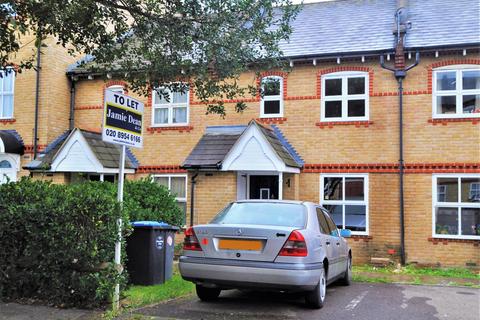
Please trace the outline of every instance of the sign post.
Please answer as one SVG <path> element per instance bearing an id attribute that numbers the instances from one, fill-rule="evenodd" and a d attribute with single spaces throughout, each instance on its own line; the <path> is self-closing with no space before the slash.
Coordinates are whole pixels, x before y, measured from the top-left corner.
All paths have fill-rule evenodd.
<path id="1" fill-rule="evenodd" d="M 144 104 L 141 102 L 126 95 L 115 92 L 105 89 L 104 113 L 102 133 L 102 141 L 121 145 L 121 149 L 119 163 L 118 188 L 117 199 L 122 209 L 124 180 L 125 162 L 126 146 L 141 148 L 143 147 L 142 127 L 143 121 Z M 118 238 L 115 245 L 115 256 L 114 261 L 118 272 L 122 272 L 121 259 L 122 218 L 117 219 L 118 233 Z M 119 307 L 119 301 L 120 287 L 118 282 L 115 287 L 113 302 L 113 307 L 116 311 Z"/>

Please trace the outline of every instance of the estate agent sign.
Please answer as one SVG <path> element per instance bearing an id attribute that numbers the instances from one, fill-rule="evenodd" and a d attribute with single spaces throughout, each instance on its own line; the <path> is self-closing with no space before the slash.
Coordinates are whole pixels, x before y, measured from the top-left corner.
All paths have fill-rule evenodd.
<path id="1" fill-rule="evenodd" d="M 103 120 L 102 140 L 107 142 L 119 144 L 132 147 L 140 148 L 143 146 L 142 131 L 142 121 L 144 109 L 144 104 L 141 102 L 126 95 L 108 90 L 105 90 L 104 121 Z"/>
<path id="2" fill-rule="evenodd" d="M 118 189 L 117 199 L 121 206 L 123 199 L 124 171 L 125 161 L 126 146 L 142 148 L 143 144 L 142 131 L 142 122 L 144 107 L 143 103 L 126 95 L 108 90 L 105 90 L 104 112 L 102 134 L 103 141 L 122 145 L 119 162 Z M 117 222 L 118 228 L 118 239 L 115 245 L 115 263 L 118 271 L 121 273 L 122 268 L 121 263 L 121 253 L 122 221 L 120 217 Z M 115 289 L 113 300 L 113 306 L 117 311 L 119 307 L 119 283 L 117 282 Z"/>

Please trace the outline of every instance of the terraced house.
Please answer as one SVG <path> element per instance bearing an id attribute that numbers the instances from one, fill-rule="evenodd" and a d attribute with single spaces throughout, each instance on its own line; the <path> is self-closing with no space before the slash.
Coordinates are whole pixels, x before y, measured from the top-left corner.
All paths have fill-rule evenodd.
<path id="1" fill-rule="evenodd" d="M 185 224 L 206 223 L 229 202 L 239 199 L 294 199 L 320 203 L 331 212 L 338 227 L 351 229 L 354 236 L 350 239 L 355 263 L 367 262 L 372 258 L 393 258 L 412 263 L 469 266 L 480 266 L 480 34 L 480 4 L 475 0 L 396 1 L 354 1 L 347 0 L 306 4 L 294 22 L 290 41 L 281 44 L 285 59 L 290 62 L 290 70 L 272 70 L 257 78 L 252 72 L 242 75 L 243 84 L 256 83 L 260 86 L 269 79 L 275 79 L 276 85 L 261 96 L 247 98 L 248 109 L 242 113 L 235 113 L 232 101 L 228 101 L 226 118 L 205 114 L 206 106 L 198 101 L 192 89 L 188 93 L 170 92 L 170 101 L 162 99 L 153 92 L 149 97 L 140 97 L 146 104 L 144 149 L 130 151 L 127 164 L 129 178 L 134 179 L 147 176 L 168 187 L 176 195 L 178 203 L 185 211 Z M 32 89 L 32 80 L 23 74 L 2 79 L 0 170 L 14 179 L 26 174 L 66 183 L 86 179 L 115 181 L 118 164 L 118 148 L 100 141 L 104 89 L 127 92 L 129 86 L 120 79 L 108 79 L 87 72 L 75 63 L 44 81 L 59 81 L 58 95 L 71 97 L 71 103 L 65 100 L 52 101 L 52 106 L 40 105 L 40 114 L 49 120 L 38 125 L 41 152 L 35 160 L 18 154 L 32 150 L 27 141 L 31 141 L 33 104 L 20 102 Z M 26 151 L 13 142 L 22 140 Z M 64 85 L 69 79 L 70 90 Z"/>

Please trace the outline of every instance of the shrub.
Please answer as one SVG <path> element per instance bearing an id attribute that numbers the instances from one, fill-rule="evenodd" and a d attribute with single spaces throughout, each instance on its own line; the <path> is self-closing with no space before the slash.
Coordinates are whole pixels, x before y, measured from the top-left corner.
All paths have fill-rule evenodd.
<path id="1" fill-rule="evenodd" d="M 125 186 L 124 207 L 128 212 L 131 221 L 142 221 L 147 220 L 162 221 L 175 226 L 182 226 L 184 222 L 183 212 L 176 203 L 174 195 L 171 195 L 167 188 L 156 183 L 152 183 L 149 178 L 144 178 L 139 180 L 129 180 L 125 181 Z"/>
<path id="2" fill-rule="evenodd" d="M 84 307 L 96 307 L 104 305 L 110 301 L 117 281 L 124 287 L 127 274 L 119 275 L 113 264 L 115 243 L 117 239 L 117 220 L 120 216 L 125 221 L 129 221 L 129 214 L 136 219 L 159 219 L 175 225 L 182 220 L 182 213 L 175 204 L 175 200 L 165 189 L 146 180 L 126 183 L 124 209 L 121 214 L 116 198 L 116 185 L 110 183 L 92 182 L 69 185 L 60 185 L 23 178 L 19 182 L 0 185 L 0 299 L 34 298 L 58 305 Z M 126 226 L 124 236 L 130 230 Z"/>

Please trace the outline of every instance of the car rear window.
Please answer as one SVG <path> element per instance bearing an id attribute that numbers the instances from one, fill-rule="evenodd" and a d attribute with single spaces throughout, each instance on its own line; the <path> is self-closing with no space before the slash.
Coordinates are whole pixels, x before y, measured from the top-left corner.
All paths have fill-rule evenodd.
<path id="1" fill-rule="evenodd" d="M 283 226 L 303 228 L 306 222 L 306 210 L 304 206 L 300 204 L 282 203 L 271 203 L 259 202 L 257 203 L 232 203 L 220 212 L 210 223 L 215 224 L 245 224 L 262 225 Z"/>

